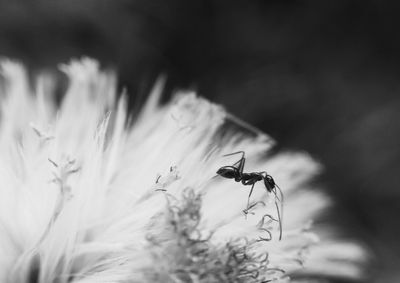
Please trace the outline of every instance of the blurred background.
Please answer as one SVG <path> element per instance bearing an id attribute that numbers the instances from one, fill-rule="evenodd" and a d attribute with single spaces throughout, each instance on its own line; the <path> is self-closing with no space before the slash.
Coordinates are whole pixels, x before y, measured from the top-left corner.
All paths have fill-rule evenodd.
<path id="1" fill-rule="evenodd" d="M 344 235 L 357 239 L 368 245 L 373 253 L 372 262 L 367 269 L 369 282 L 400 282 L 400 222 L 397 218 L 400 214 L 400 79 L 400 19 L 394 1 L 365 0 L 361 1 L 275 0 L 84 0 L 0 0 L 0 55 L 22 60 L 33 70 L 53 67 L 60 62 L 67 62 L 72 57 L 87 55 L 101 60 L 106 67 L 116 68 L 120 76 L 120 85 L 128 88 L 132 108 L 142 103 L 155 79 L 161 73 L 168 73 L 167 97 L 168 91 L 182 87 L 194 87 L 204 96 L 223 105 L 232 113 L 265 131 L 278 141 L 278 149 L 293 149 L 306 151 L 325 166 L 325 172 L 318 181 L 337 201 L 338 205 L 329 217 L 344 229 Z"/>

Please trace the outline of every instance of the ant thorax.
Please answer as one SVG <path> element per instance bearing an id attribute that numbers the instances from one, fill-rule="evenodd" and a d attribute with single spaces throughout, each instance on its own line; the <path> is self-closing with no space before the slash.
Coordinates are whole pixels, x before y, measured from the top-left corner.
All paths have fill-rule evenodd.
<path id="1" fill-rule="evenodd" d="M 216 173 L 221 176 L 225 178 L 231 179 L 235 178 L 235 181 L 238 176 L 238 169 L 232 166 L 224 166 L 226 167 L 221 167 Z M 240 181 L 240 178 L 239 180 L 236 181 Z"/>
<path id="2" fill-rule="evenodd" d="M 242 181 L 248 181 L 255 182 L 263 180 L 263 176 L 259 173 L 255 172 L 251 173 L 242 173 L 241 176 Z"/>

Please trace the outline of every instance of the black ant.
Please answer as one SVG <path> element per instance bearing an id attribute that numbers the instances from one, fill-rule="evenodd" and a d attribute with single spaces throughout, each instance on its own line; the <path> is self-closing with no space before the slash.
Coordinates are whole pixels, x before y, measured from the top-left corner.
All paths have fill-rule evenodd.
<path id="1" fill-rule="evenodd" d="M 249 193 L 246 211 L 250 210 L 250 198 L 252 194 L 254 187 L 255 183 L 259 181 L 263 181 L 266 189 L 270 193 L 274 193 L 275 197 L 275 205 L 277 210 L 278 216 L 279 225 L 280 233 L 279 240 L 281 240 L 282 234 L 282 220 L 281 216 L 282 212 L 283 194 L 280 188 L 276 184 L 273 178 L 264 171 L 262 172 L 243 173 L 245 162 L 245 151 L 239 151 L 234 153 L 223 155 L 228 156 L 242 153 L 242 157 L 235 163 L 231 166 L 224 166 L 218 169 L 217 174 L 225 178 L 233 179 L 237 182 L 240 182 L 244 185 L 251 185 L 250 193 Z M 280 199 L 277 195 L 277 189 L 279 191 Z M 280 208 L 278 205 L 278 200 L 280 203 Z"/>

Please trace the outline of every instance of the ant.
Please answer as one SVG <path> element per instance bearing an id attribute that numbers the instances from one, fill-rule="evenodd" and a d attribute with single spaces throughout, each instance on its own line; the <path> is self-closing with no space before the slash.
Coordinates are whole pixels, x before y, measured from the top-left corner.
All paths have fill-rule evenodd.
<path id="1" fill-rule="evenodd" d="M 243 173 L 245 162 L 245 152 L 243 151 L 236 152 L 224 155 L 222 156 L 228 156 L 238 154 L 242 154 L 242 157 L 235 163 L 231 166 L 224 166 L 218 169 L 216 173 L 222 177 L 230 179 L 234 179 L 236 182 L 240 182 L 244 185 L 251 185 L 250 193 L 249 193 L 246 211 L 250 210 L 250 198 L 252 194 L 255 184 L 259 181 L 263 181 L 266 189 L 270 193 L 274 193 L 275 197 L 275 205 L 277 210 L 279 225 L 280 232 L 279 241 L 282 237 L 282 220 L 281 216 L 283 208 L 282 204 L 283 202 L 283 194 L 280 188 L 276 184 L 273 178 L 264 171 L 262 172 Z M 277 195 L 277 190 L 279 191 L 280 199 Z M 280 203 L 280 208 L 278 205 L 278 200 Z"/>

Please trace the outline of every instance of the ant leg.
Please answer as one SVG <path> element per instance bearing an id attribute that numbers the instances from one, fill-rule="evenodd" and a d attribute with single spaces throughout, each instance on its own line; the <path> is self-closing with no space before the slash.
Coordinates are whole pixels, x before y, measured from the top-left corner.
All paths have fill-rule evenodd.
<path id="1" fill-rule="evenodd" d="M 280 223 L 281 235 L 282 233 L 282 229 L 283 213 L 284 197 L 283 193 L 279 186 L 277 185 L 275 185 L 276 187 L 279 191 L 281 199 L 280 202 L 280 217 L 281 217 L 280 222 L 281 224 Z"/>
<path id="2" fill-rule="evenodd" d="M 245 152 L 243 151 L 239 151 L 237 152 L 236 152 L 224 155 L 222 156 L 228 156 L 237 154 L 241 153 L 242 155 L 243 156 L 239 159 L 240 160 L 236 162 L 231 166 L 235 167 L 236 164 L 238 164 L 238 168 L 237 168 L 239 172 L 240 177 L 241 176 L 243 172 L 245 163 Z"/>
<path id="3" fill-rule="evenodd" d="M 225 158 L 225 156 L 229 156 L 241 153 L 242 155 L 241 159 L 242 158 L 246 157 L 245 156 L 245 152 L 243 151 L 239 151 L 237 152 L 236 152 L 228 154 L 223 155 Z"/>
<path id="4" fill-rule="evenodd" d="M 279 228 L 280 232 L 279 235 L 279 240 L 283 239 L 282 238 L 282 219 L 281 215 L 280 210 L 278 207 L 278 205 L 276 201 L 275 200 L 275 205 L 277 209 L 278 216 L 279 222 Z"/>
<path id="5" fill-rule="evenodd" d="M 238 165 L 238 167 L 237 167 L 240 177 L 243 173 L 245 163 L 245 159 L 243 156 L 242 158 L 232 165 L 234 167 L 237 163 Z"/>
<path id="6" fill-rule="evenodd" d="M 279 186 L 275 185 L 275 188 L 273 191 L 274 194 L 276 199 L 275 200 L 275 204 L 277 211 L 279 222 L 279 227 L 280 231 L 279 240 L 281 240 L 282 236 L 282 226 L 283 208 L 283 194 Z M 276 189 L 278 189 L 280 194 L 281 199 L 279 199 L 277 195 L 277 191 Z M 278 206 L 277 199 L 278 199 L 280 203 L 280 207 Z"/>
<path id="7" fill-rule="evenodd" d="M 254 188 L 255 183 L 253 183 L 253 184 L 250 191 L 248 198 L 247 206 L 246 210 L 248 210 L 250 205 L 250 198 Z"/>
<path id="8" fill-rule="evenodd" d="M 284 200 L 284 196 L 282 191 L 279 186 L 275 184 L 275 186 L 278 190 L 279 192 L 280 198 L 277 199 L 281 201 L 282 204 Z M 275 193 L 276 195 L 276 191 L 275 189 Z"/>
<path id="9" fill-rule="evenodd" d="M 238 161 L 239 163 L 238 170 L 240 175 L 244 174 L 243 173 L 245 162 L 245 158 L 243 157 Z"/>

